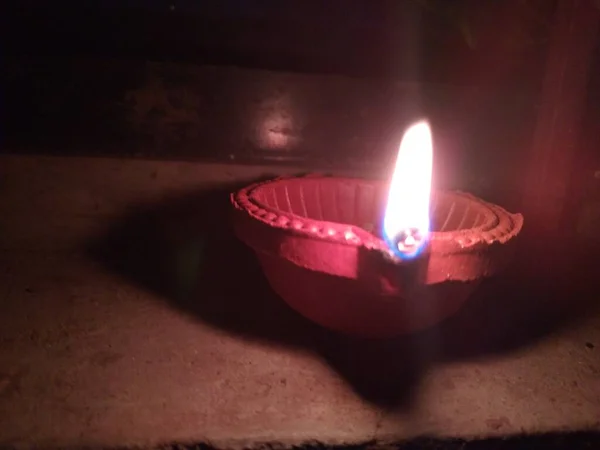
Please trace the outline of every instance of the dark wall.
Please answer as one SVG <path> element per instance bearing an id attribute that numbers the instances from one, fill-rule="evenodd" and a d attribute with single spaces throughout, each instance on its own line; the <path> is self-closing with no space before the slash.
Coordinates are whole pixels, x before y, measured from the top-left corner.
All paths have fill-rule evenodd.
<path id="1" fill-rule="evenodd" d="M 439 4 L 455 6 L 432 9 L 422 6 L 431 3 L 414 0 L 293 0 L 162 1 L 89 2 L 24 0 L 8 2 L 3 19 L 4 50 L 8 56 L 24 55 L 101 56 L 144 60 L 224 64 L 280 70 L 399 78 L 413 81 L 448 82 L 455 84 L 484 84 L 490 81 L 477 68 L 494 66 L 493 61 L 512 62 L 511 74 L 516 78 L 535 78 L 543 48 L 544 24 L 525 9 L 516 7 L 522 3 L 515 0 L 500 2 L 476 2 L 472 0 L 455 0 Z M 466 39 L 458 16 L 469 20 L 471 34 L 478 40 L 474 43 Z M 533 39 L 534 45 L 523 39 Z"/>
<path id="2" fill-rule="evenodd" d="M 307 166 L 386 167 L 395 154 L 402 131 L 411 120 L 425 115 L 433 122 L 436 139 L 436 178 L 459 187 L 466 184 L 485 190 L 499 184 L 510 190 L 519 189 L 516 170 L 532 129 L 544 56 L 543 24 L 514 8 L 518 1 L 484 2 L 469 0 L 445 2 L 469 12 L 476 43 L 468 43 L 451 16 L 422 7 L 420 1 L 378 0 L 335 1 L 295 0 L 176 2 L 45 2 L 26 0 L 10 3 L 2 31 L 7 65 L 3 109 L 5 126 L 3 151 L 56 153 L 303 164 Z M 524 31 L 540 38 L 533 44 L 513 39 Z"/>

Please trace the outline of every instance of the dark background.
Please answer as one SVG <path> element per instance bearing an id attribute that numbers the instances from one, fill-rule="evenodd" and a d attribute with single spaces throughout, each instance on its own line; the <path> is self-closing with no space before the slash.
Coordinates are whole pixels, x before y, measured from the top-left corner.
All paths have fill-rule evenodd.
<path id="1" fill-rule="evenodd" d="M 318 73 L 332 72 L 348 75 L 373 75 L 405 79 L 466 84 L 491 82 L 474 70 L 481 59 L 500 58 L 522 54 L 513 76 L 531 75 L 536 62 L 532 57 L 544 44 L 549 19 L 554 7 L 554 1 L 519 0 L 480 2 L 469 0 L 430 1 L 426 0 L 318 0 L 128 1 L 48 2 L 28 0 L 8 2 L 7 26 L 10 39 L 6 41 L 9 54 L 95 55 L 181 62 L 220 63 Z M 468 24 L 473 39 L 465 38 L 461 24 Z"/>
<path id="2" fill-rule="evenodd" d="M 87 1 L 6 1 L 2 29 L 6 67 L 3 100 L 3 152 L 106 156 L 303 165 L 307 167 L 386 169 L 394 157 L 403 129 L 417 117 L 429 117 L 434 130 L 436 182 L 442 187 L 464 188 L 515 209 L 527 181 L 526 166 L 541 105 L 541 89 L 556 1 L 524 0 L 489 1 L 359 0 Z M 596 163 L 600 60 L 596 44 L 591 81 L 587 87 L 584 139 L 575 158 L 576 170 L 583 170 L 586 187 L 576 186 L 564 195 L 580 198 L 580 191 L 599 191 L 593 174 Z"/>

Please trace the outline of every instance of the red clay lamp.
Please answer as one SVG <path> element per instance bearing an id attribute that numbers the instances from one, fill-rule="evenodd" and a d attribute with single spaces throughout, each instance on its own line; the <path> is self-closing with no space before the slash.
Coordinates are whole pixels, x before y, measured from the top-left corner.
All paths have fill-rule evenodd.
<path id="1" fill-rule="evenodd" d="M 230 196 L 235 209 L 234 225 L 237 236 L 255 251 L 270 285 L 293 309 L 318 324 L 343 333 L 372 338 L 387 338 L 433 326 L 457 311 L 483 278 L 493 275 L 508 263 L 514 249 L 514 239 L 522 229 L 523 217 L 519 214 L 510 214 L 502 208 L 465 193 L 431 190 L 433 148 L 430 128 L 428 122 L 418 122 L 405 131 L 391 181 L 385 181 L 316 176 L 282 178 L 251 185 Z"/>

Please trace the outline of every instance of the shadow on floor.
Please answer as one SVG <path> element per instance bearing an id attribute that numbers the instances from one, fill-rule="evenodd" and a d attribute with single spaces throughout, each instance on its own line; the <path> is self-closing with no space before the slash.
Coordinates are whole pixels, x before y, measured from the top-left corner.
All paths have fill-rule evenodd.
<path id="1" fill-rule="evenodd" d="M 231 185 L 217 191 L 193 193 L 152 205 L 140 205 L 113 227 L 111 231 L 89 245 L 89 255 L 108 269 L 162 296 L 165 300 L 200 320 L 248 339 L 268 341 L 276 345 L 309 348 L 325 360 L 363 398 L 382 407 L 405 408 L 410 406 L 420 377 L 431 363 L 487 356 L 525 346 L 566 324 L 586 310 L 590 296 L 584 291 L 584 286 L 570 271 L 549 279 L 537 279 L 518 267 L 508 273 L 484 283 L 458 314 L 439 326 L 425 332 L 390 340 L 376 341 L 356 339 L 339 335 L 314 325 L 294 312 L 271 291 L 252 252 L 235 238 L 230 227 L 229 193 L 239 186 Z"/>

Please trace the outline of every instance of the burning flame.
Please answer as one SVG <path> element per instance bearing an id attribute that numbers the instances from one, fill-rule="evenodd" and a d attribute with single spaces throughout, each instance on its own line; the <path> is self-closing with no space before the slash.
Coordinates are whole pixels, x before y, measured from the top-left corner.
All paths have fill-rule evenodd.
<path id="1" fill-rule="evenodd" d="M 383 237 L 387 244 L 395 255 L 402 259 L 410 259 L 420 254 L 426 244 L 430 229 L 429 209 L 431 188 L 433 152 L 432 138 L 429 124 L 425 120 L 414 124 L 406 130 L 400 145 L 397 159 L 390 185 L 383 223 Z"/>

